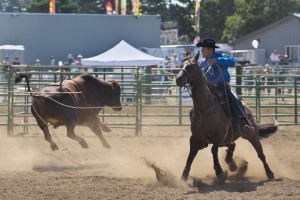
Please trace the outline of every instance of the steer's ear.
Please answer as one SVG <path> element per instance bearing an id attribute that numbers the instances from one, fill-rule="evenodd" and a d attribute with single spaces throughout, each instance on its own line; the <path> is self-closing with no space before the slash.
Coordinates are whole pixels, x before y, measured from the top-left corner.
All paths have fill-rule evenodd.
<path id="1" fill-rule="evenodd" d="M 117 88 L 118 84 L 119 83 L 114 80 L 112 80 L 111 86 L 112 84 L 112 89 L 113 89 Z"/>

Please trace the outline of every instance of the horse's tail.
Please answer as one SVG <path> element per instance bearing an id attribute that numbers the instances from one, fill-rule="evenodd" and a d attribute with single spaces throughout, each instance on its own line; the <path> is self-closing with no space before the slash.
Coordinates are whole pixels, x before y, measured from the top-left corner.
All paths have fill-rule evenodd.
<path id="1" fill-rule="evenodd" d="M 27 89 L 30 93 L 32 95 L 30 87 L 29 80 L 28 76 L 24 74 L 17 74 L 17 75 L 14 80 L 15 84 L 20 83 L 21 82 L 23 78 L 25 78 L 27 86 Z"/>
<path id="2" fill-rule="evenodd" d="M 272 117 L 273 123 L 267 124 L 257 124 L 254 119 L 253 115 L 249 107 L 243 102 L 242 102 L 244 106 L 245 112 L 248 118 L 248 119 L 253 126 L 254 126 L 256 131 L 257 131 L 260 138 L 267 138 L 277 132 L 278 128 L 278 124 L 279 125 L 277 121 L 274 117 Z"/>
<path id="3" fill-rule="evenodd" d="M 276 119 L 273 116 L 272 120 L 273 118 L 273 123 L 271 124 L 267 124 L 257 125 L 259 133 L 259 137 L 262 138 L 267 138 L 277 132 L 278 128 L 278 124 L 279 125 Z"/>

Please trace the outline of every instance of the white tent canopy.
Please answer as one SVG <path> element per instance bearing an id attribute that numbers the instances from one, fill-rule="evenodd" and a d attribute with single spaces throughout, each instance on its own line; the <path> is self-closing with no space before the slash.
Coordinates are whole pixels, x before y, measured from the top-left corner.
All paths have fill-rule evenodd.
<path id="1" fill-rule="evenodd" d="M 1 45 L 0 48 L 0 57 L 1 61 L 6 57 L 8 57 L 9 64 L 13 62 L 15 57 L 18 57 L 21 63 L 23 64 L 24 62 L 24 53 L 25 49 L 23 45 Z"/>
<path id="2" fill-rule="evenodd" d="M 82 64 L 86 66 L 143 66 L 158 65 L 159 63 L 164 61 L 164 59 L 162 58 L 152 56 L 141 51 L 135 48 L 123 40 L 122 41 L 112 48 L 101 54 L 93 57 L 87 58 L 82 59 Z"/>
<path id="3" fill-rule="evenodd" d="M 22 45 L 1 45 L 0 48 L 0 50 L 25 50 L 24 46 Z"/>

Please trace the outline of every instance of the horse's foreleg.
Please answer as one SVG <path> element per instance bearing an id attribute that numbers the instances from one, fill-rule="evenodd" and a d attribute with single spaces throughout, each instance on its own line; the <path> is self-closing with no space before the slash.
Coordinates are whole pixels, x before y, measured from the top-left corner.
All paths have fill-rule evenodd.
<path id="1" fill-rule="evenodd" d="M 249 139 L 248 141 L 252 144 L 256 151 L 258 155 L 258 156 L 262 162 L 263 163 L 266 174 L 269 179 L 274 179 L 274 174 L 271 170 L 269 166 L 266 161 L 265 155 L 264 155 L 262 146 L 257 135 L 255 135 L 255 136 Z"/>
<path id="2" fill-rule="evenodd" d="M 233 159 L 233 154 L 235 150 L 236 144 L 233 142 L 228 145 L 225 145 L 228 147 L 227 152 L 225 159 L 225 160 L 228 165 L 230 171 L 232 172 L 236 171 L 237 167 L 237 166 Z"/>
<path id="3" fill-rule="evenodd" d="M 223 172 L 223 171 L 219 162 L 218 155 L 218 149 L 220 145 L 220 142 L 218 141 L 216 142 L 214 142 L 212 147 L 211 149 L 212 155 L 213 153 L 214 168 L 216 175 L 219 179 L 223 179 L 225 175 Z"/>
<path id="4" fill-rule="evenodd" d="M 192 135 L 190 138 L 190 150 L 187 160 L 186 165 L 184 169 L 183 173 L 181 177 L 181 180 L 187 181 L 189 174 L 192 163 L 194 159 L 198 152 L 198 147 L 197 142 L 193 137 Z"/>

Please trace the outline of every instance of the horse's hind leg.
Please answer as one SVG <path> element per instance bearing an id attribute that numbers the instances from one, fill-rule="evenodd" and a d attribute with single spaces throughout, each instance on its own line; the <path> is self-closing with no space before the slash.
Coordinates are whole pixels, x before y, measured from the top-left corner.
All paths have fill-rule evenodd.
<path id="1" fill-rule="evenodd" d="M 184 169 L 183 173 L 181 177 L 181 180 L 186 181 L 187 181 L 189 174 L 192 163 L 194 159 L 198 152 L 198 149 L 197 140 L 192 137 L 194 136 L 191 136 L 190 139 L 190 150 L 187 160 L 186 165 Z"/>
<path id="2" fill-rule="evenodd" d="M 269 179 L 274 179 L 274 174 L 271 170 L 269 166 L 266 161 L 265 155 L 264 155 L 262 146 L 257 135 L 255 135 L 251 138 L 247 140 L 252 144 L 256 151 L 258 155 L 258 156 L 263 163 L 266 174 Z"/>
<path id="3" fill-rule="evenodd" d="M 232 172 L 236 171 L 237 167 L 237 166 L 233 159 L 233 154 L 235 150 L 236 145 L 233 141 L 231 144 L 227 145 L 225 145 L 229 148 L 226 150 L 227 152 L 225 159 L 225 160 L 228 165 L 229 170 Z"/>

